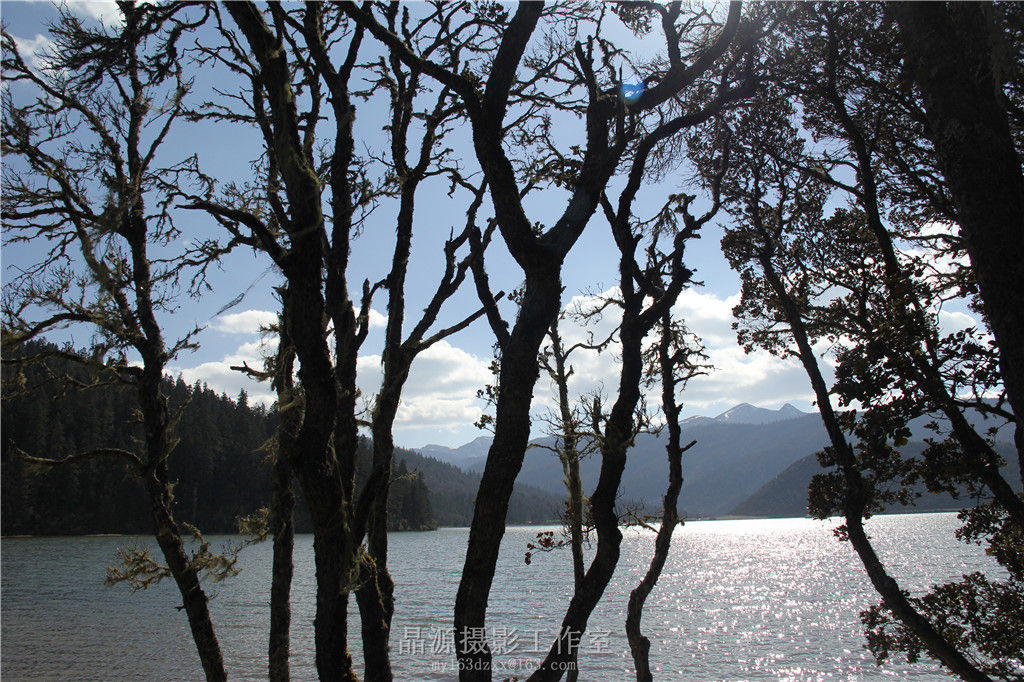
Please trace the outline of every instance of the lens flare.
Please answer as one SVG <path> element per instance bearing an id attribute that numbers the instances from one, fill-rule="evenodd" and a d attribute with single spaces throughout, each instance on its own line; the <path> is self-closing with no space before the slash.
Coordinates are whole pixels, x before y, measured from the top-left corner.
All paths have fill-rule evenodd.
<path id="1" fill-rule="evenodd" d="M 635 82 L 631 83 L 622 83 L 620 86 L 620 94 L 624 101 L 631 103 L 639 99 L 645 89 L 645 86 L 643 82 Z"/>

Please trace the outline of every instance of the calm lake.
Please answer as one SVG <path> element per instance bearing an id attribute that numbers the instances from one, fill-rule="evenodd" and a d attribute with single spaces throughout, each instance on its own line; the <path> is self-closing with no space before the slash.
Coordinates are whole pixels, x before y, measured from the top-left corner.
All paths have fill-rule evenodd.
<path id="1" fill-rule="evenodd" d="M 652 661 L 657 680 L 789 680 L 946 679 L 934 665 L 888 663 L 879 669 L 864 648 L 858 612 L 878 601 L 853 550 L 833 536 L 834 521 L 780 519 L 748 521 L 697 521 L 677 529 L 669 561 L 645 611 L 644 631 L 652 639 Z M 3 680 L 186 680 L 203 678 L 173 583 L 169 581 L 134 595 L 124 586 L 104 587 L 104 571 L 118 546 L 156 544 L 144 537 L 4 539 L 2 543 L 2 673 Z M 393 533 L 390 541 L 397 602 L 392 645 L 397 680 L 448 680 L 454 678 L 449 628 L 468 530 L 450 528 L 426 533 Z M 523 562 L 525 546 L 542 527 L 513 527 L 506 532 L 490 607 L 488 634 L 497 653 L 495 680 L 521 673 L 543 657 L 571 590 L 571 560 L 567 550 L 534 556 L 531 566 Z M 881 555 L 903 586 L 915 592 L 976 569 L 996 574 L 998 568 L 977 549 L 958 543 L 951 534 L 958 522 L 952 513 L 878 516 L 867 525 Z M 268 542 L 244 551 L 240 576 L 209 587 L 211 607 L 231 677 L 264 680 L 271 546 Z M 581 648 L 581 679 L 621 681 L 633 675 L 623 628 L 626 598 L 645 570 L 651 551 L 653 533 L 627 530 L 617 575 L 592 619 Z M 314 679 L 312 636 L 313 601 L 312 536 L 300 536 L 296 542 L 296 579 L 293 591 L 293 679 Z"/>

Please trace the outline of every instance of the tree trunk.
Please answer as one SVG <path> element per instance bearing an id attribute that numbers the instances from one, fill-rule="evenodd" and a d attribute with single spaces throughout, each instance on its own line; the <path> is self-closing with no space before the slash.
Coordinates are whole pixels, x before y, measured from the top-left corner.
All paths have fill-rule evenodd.
<path id="1" fill-rule="evenodd" d="M 531 428 L 530 409 L 535 385 L 539 375 L 537 356 L 545 335 L 558 312 L 561 290 L 557 266 L 528 278 L 520 314 L 506 345 L 502 350 L 499 395 L 497 407 L 494 436 L 478 491 L 465 562 L 456 599 L 454 623 L 456 648 L 460 667 L 459 675 L 462 682 L 487 681 L 491 679 L 491 651 L 486 642 L 477 640 L 473 634 L 484 631 L 487 605 L 513 486 L 523 462 Z"/>
<path id="2" fill-rule="evenodd" d="M 274 477 L 272 497 L 273 549 L 272 578 L 270 605 L 271 615 L 268 652 L 269 676 L 271 682 L 287 682 L 290 677 L 289 661 L 290 651 L 290 591 L 293 573 L 294 520 L 293 515 L 295 499 L 291 486 L 291 471 L 286 459 L 279 455 L 274 465 Z"/>
<path id="3" fill-rule="evenodd" d="M 560 679 L 570 660 L 576 653 L 590 615 L 600 600 L 615 571 L 620 554 L 622 536 L 615 508 L 615 502 L 625 465 L 627 451 L 632 446 L 634 435 L 634 414 L 639 398 L 643 367 L 641 348 L 644 333 L 635 320 L 643 297 L 634 297 L 634 301 L 626 301 L 620 334 L 622 358 L 618 397 L 608 418 L 601 450 L 601 466 L 598 483 L 590 500 L 598 540 L 595 555 L 580 585 L 575 591 L 564 616 L 559 633 L 541 665 L 528 679 L 532 682 L 548 682 Z"/>
<path id="4" fill-rule="evenodd" d="M 197 572 L 191 565 L 177 526 L 172 517 L 168 503 L 170 499 L 169 487 L 153 472 L 146 476 L 145 483 L 150 499 L 156 539 L 180 593 L 192 636 L 207 680 L 218 681 L 227 679 L 220 647 L 209 612 L 207 596 L 201 586 Z"/>
<path id="5" fill-rule="evenodd" d="M 659 346 L 659 363 L 662 382 L 662 402 L 668 433 L 666 451 L 669 467 L 669 482 L 663 499 L 662 520 L 655 541 L 655 551 L 644 577 L 629 595 L 625 628 L 638 682 L 650 682 L 653 678 L 649 663 L 650 642 L 640 629 L 643 610 L 646 600 L 658 581 L 666 562 L 675 528 L 679 521 L 677 506 L 679 494 L 683 483 L 681 462 L 683 453 L 694 445 L 694 441 L 685 447 L 681 445 L 680 409 L 676 399 L 676 365 L 671 354 L 671 321 L 668 315 L 662 319 L 662 328 Z"/>
<path id="6" fill-rule="evenodd" d="M 585 568 L 583 548 L 583 495 L 580 471 L 579 453 L 576 448 L 574 439 L 574 445 L 565 452 L 564 466 L 568 496 L 567 522 L 569 526 L 570 536 L 570 548 L 573 562 L 574 590 L 578 590 L 585 576 Z M 571 652 L 571 658 L 566 675 L 567 682 L 576 682 L 579 677 L 578 648 Z"/>
<path id="7" fill-rule="evenodd" d="M 989 5 L 966 3 L 896 3 L 891 7 L 900 24 L 904 53 L 923 96 L 929 131 L 958 215 L 962 235 L 976 276 L 985 313 L 999 349 L 1000 368 L 1009 401 L 1016 416 L 1018 435 L 1024 430 L 1024 309 L 1018 296 L 1024 288 L 1024 179 L 1002 99 L 1002 84 L 993 71 L 994 58 L 991 40 L 996 30 L 991 13 L 999 10 Z M 1024 449 L 1018 448 L 1018 456 L 1024 477 Z"/>
<path id="8" fill-rule="evenodd" d="M 354 681 L 358 679 L 354 671 L 352 658 L 347 646 L 347 623 L 349 594 L 354 577 L 343 572 L 347 565 L 345 547 L 349 533 L 346 527 L 325 528 L 321 525 L 314 537 L 314 548 L 317 582 L 315 628 L 316 664 L 319 679 L 333 682 L 339 680 Z"/>
<path id="9" fill-rule="evenodd" d="M 848 536 L 877 592 L 881 595 L 886 605 L 921 641 L 932 656 L 965 680 L 979 681 L 990 680 L 935 629 L 933 625 L 916 610 L 894 579 L 889 576 L 875 552 L 863 528 L 863 517 L 866 501 L 865 485 L 852 449 L 847 441 L 830 401 L 828 389 L 817 363 L 803 319 L 796 304 L 790 296 L 766 255 L 761 263 L 771 287 L 780 301 L 782 310 L 798 348 L 799 356 L 812 385 L 823 422 L 833 447 L 839 467 L 845 479 L 845 493 L 844 514 Z"/>
<path id="10" fill-rule="evenodd" d="M 304 417 L 295 445 L 292 467 L 301 485 L 312 516 L 314 529 L 314 552 L 317 586 L 315 632 L 317 670 L 321 680 L 356 680 L 347 646 L 347 612 L 349 591 L 355 582 L 357 549 L 346 502 L 342 468 L 335 453 L 335 445 L 340 450 L 351 445 L 336 432 L 339 398 L 335 373 L 324 336 L 324 309 L 320 292 L 320 254 L 313 252 L 308 269 L 300 269 L 289 281 L 286 305 L 290 313 L 287 332 L 295 344 L 300 363 L 299 376 L 304 394 Z"/>
<path id="11" fill-rule="evenodd" d="M 569 376 L 572 370 L 566 367 L 568 355 L 563 346 L 556 319 L 549 333 L 552 343 L 553 376 L 558 390 L 558 404 L 562 443 L 560 454 L 567 492 L 567 514 L 566 523 L 569 529 L 573 566 L 574 586 L 578 587 L 584 576 L 585 570 L 583 551 L 583 493 L 580 473 L 579 430 L 571 408 L 568 391 Z"/>
<path id="12" fill-rule="evenodd" d="M 393 678 L 389 654 L 389 641 L 391 620 L 393 613 L 393 582 L 386 568 L 377 567 L 372 557 L 366 557 L 360 565 L 360 584 L 356 591 L 356 596 L 361 620 L 363 648 L 365 664 L 365 681 L 370 682 L 390 682 Z"/>
<path id="13" fill-rule="evenodd" d="M 583 548 L 583 493 L 580 472 L 579 432 L 578 420 L 573 413 L 568 394 L 568 381 L 572 370 L 566 366 L 569 353 L 564 348 L 558 329 L 559 316 L 552 325 L 549 334 L 551 341 L 551 358 L 553 365 L 545 365 L 557 387 L 559 419 L 561 428 L 561 444 L 558 453 L 562 465 L 567 493 L 567 508 L 565 522 L 569 532 L 575 592 L 579 588 L 585 576 L 585 566 Z M 566 676 L 567 682 L 576 682 L 579 676 L 578 661 L 578 650 L 573 650 Z"/>
<path id="14" fill-rule="evenodd" d="M 144 475 L 144 483 L 149 496 L 155 536 L 180 593 L 191 631 L 207 680 L 227 680 L 222 655 L 209 612 L 208 599 L 200 583 L 198 574 L 186 553 L 181 535 L 172 513 L 172 497 L 167 465 L 169 452 L 166 402 L 160 392 L 161 371 L 147 367 L 139 381 L 138 394 L 143 419 L 149 469 Z"/>
<path id="15" fill-rule="evenodd" d="M 647 598 L 657 583 L 666 562 L 674 530 L 679 521 L 676 505 L 682 482 L 681 475 L 670 474 L 670 482 L 663 500 L 662 522 L 655 539 L 655 550 L 644 578 L 631 592 L 628 601 L 625 628 L 638 682 L 650 682 L 653 678 L 649 663 L 650 640 L 642 634 L 641 627 L 642 612 Z M 676 460 L 670 463 L 670 471 L 679 467 Z M 673 452 L 670 457 L 681 457 L 681 453 Z"/>
<path id="16" fill-rule="evenodd" d="M 278 329 L 279 342 L 273 379 L 277 394 L 279 421 L 277 433 L 277 450 L 272 474 L 271 527 L 273 538 L 273 553 L 268 652 L 268 669 L 270 682 L 287 682 L 290 677 L 290 591 L 293 577 L 294 519 L 295 496 L 293 491 L 291 462 L 294 458 L 294 449 L 303 417 L 301 392 L 295 389 L 293 376 L 295 357 L 294 345 L 287 334 L 287 319 L 289 311 L 283 306 Z"/>
<path id="17" fill-rule="evenodd" d="M 149 498 L 156 539 L 181 595 L 191 631 L 207 680 L 227 680 L 221 651 L 209 611 L 208 599 L 200 583 L 198 574 L 186 553 L 181 535 L 172 513 L 173 500 L 167 462 L 171 449 L 168 430 L 169 424 L 166 399 L 161 393 L 162 371 L 162 339 L 147 301 L 141 301 L 140 316 L 149 331 L 147 342 L 143 349 L 144 367 L 137 385 L 137 394 L 143 422 L 147 467 L 144 471 L 143 480 Z M 145 255 L 135 252 L 136 277 L 148 281 L 148 266 L 140 267 Z"/>
<path id="18" fill-rule="evenodd" d="M 394 583 L 388 569 L 388 549 L 387 520 L 394 451 L 392 431 L 400 400 L 400 391 L 408 374 L 409 363 L 399 361 L 400 367 L 394 368 L 396 349 L 390 349 L 388 358 L 385 362 L 385 378 L 377 398 L 372 421 L 373 454 L 372 469 L 359 506 L 367 506 L 366 517 L 367 554 L 360 568 L 360 586 L 356 593 L 361 615 L 363 646 L 367 681 L 389 682 L 393 677 L 389 653 L 389 640 L 394 607 Z M 396 368 L 399 378 L 395 382 L 393 374 Z"/>

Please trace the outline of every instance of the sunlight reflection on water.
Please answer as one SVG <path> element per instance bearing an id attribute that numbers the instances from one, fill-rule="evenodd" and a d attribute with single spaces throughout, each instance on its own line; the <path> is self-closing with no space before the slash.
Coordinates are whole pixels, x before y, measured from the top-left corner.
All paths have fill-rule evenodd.
<path id="1" fill-rule="evenodd" d="M 643 629 L 652 642 L 652 662 L 656 679 L 719 680 L 947 679 L 932 665 L 877 667 L 864 649 L 858 611 L 878 601 L 851 549 L 832 535 L 835 521 L 781 520 L 691 522 L 677 530 L 668 563 L 644 613 Z M 2 672 L 5 679 L 201 679 L 200 669 L 170 582 L 140 594 L 102 586 L 103 570 L 125 538 L 41 538 L 3 540 Z M 453 679 L 448 630 L 468 530 L 443 529 L 429 533 L 403 533 L 390 536 L 397 605 L 392 642 L 396 679 Z M 489 632 L 498 650 L 496 679 L 523 672 L 543 656 L 572 588 L 569 553 L 535 554 L 532 565 L 523 564 L 525 545 L 542 528 L 513 526 L 506 533 L 489 610 Z M 879 516 L 867 524 L 880 553 L 904 587 L 914 592 L 973 570 L 996 571 L 989 558 L 952 538 L 955 514 Z M 211 588 L 213 611 L 231 678 L 264 679 L 270 545 L 248 549 L 240 576 Z M 622 680 L 631 675 L 632 666 L 623 632 L 626 598 L 645 571 L 654 535 L 650 531 L 627 530 L 618 571 L 582 642 L 581 679 Z M 293 678 L 314 679 L 312 648 L 313 587 L 311 537 L 302 535 L 296 542 L 296 580 L 293 590 Z"/>

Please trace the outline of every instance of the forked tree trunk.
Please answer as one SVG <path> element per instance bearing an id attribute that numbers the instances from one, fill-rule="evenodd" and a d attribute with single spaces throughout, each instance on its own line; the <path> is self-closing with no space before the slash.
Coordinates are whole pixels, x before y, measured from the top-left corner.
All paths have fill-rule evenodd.
<path id="1" fill-rule="evenodd" d="M 558 313 L 561 291 L 557 266 L 529 279 L 517 322 L 502 353 L 499 395 L 497 406 L 494 437 L 479 487 L 464 567 L 455 603 L 455 637 L 458 644 L 461 634 L 479 632 L 485 627 L 485 616 L 513 485 L 522 465 L 530 433 L 533 391 L 539 376 L 538 353 L 545 334 Z M 486 642 L 459 649 L 460 681 L 490 681 L 492 654 Z"/>
<path id="2" fill-rule="evenodd" d="M 352 316 L 344 281 L 350 196 L 346 187 L 351 136 L 352 111 L 340 111 L 335 149 L 330 159 L 335 212 L 331 244 L 327 245 L 324 213 L 321 206 L 323 185 L 308 156 L 299 131 L 299 117 L 284 37 L 266 24 L 261 10 L 252 3 L 234 2 L 225 6 L 243 34 L 258 64 L 272 131 L 273 153 L 288 202 L 290 245 L 286 256 L 276 254 L 289 286 L 283 304 L 288 313 L 285 332 L 295 347 L 305 402 L 304 419 L 297 435 L 291 465 L 312 515 L 317 589 L 314 628 L 317 672 L 321 680 L 356 680 L 347 645 L 348 596 L 358 577 L 358 546 L 354 540 L 351 515 L 351 485 L 355 447 L 354 415 L 338 411 L 355 402 L 354 391 L 342 392 L 340 387 L 354 388 L 354 359 L 348 357 L 346 333 Z M 334 365 L 326 339 L 326 319 L 334 323 L 338 367 Z M 344 110 L 344 102 L 333 102 Z"/>
<path id="3" fill-rule="evenodd" d="M 296 440 L 292 468 L 300 483 L 313 520 L 314 558 L 316 573 L 316 612 L 314 623 L 317 671 L 321 680 L 356 680 L 347 643 L 347 624 L 349 593 L 356 580 L 357 554 L 345 492 L 344 473 L 334 448 L 342 452 L 351 445 L 336 428 L 339 398 L 335 373 L 323 334 L 324 309 L 320 293 L 318 248 L 307 243 L 315 253 L 308 257 L 309 268 L 299 270 L 289 281 L 287 306 L 291 315 L 287 332 L 294 342 L 300 363 L 299 376 L 304 396 L 304 418 Z"/>
<path id="4" fill-rule="evenodd" d="M 532 682 L 549 682 L 560 679 L 571 658 L 577 654 L 581 636 L 586 630 L 589 617 L 601 598 L 614 573 L 620 554 L 622 536 L 615 508 L 616 497 L 626 463 L 626 455 L 633 442 L 635 411 L 640 398 L 640 387 L 643 371 L 641 347 L 645 331 L 636 322 L 642 296 L 638 300 L 626 301 L 620 333 L 622 358 L 618 397 L 608 418 L 601 448 L 601 466 L 598 483 L 590 500 L 597 536 L 597 547 L 594 557 L 579 586 L 574 592 L 562 621 L 559 633 L 541 665 L 528 679 Z"/>
<path id="5" fill-rule="evenodd" d="M 389 653 L 391 624 L 394 611 L 394 583 L 388 569 L 387 511 L 394 453 L 392 430 L 399 403 L 401 386 L 409 373 L 406 367 L 397 386 L 386 380 L 387 386 L 382 385 L 373 415 L 372 433 L 373 443 L 372 472 L 363 495 L 369 496 L 365 502 L 368 506 L 366 522 L 367 553 L 360 567 L 360 585 L 356 593 L 361 619 L 366 678 L 370 682 L 390 682 L 393 678 Z M 384 372 L 390 378 L 391 372 Z"/>

